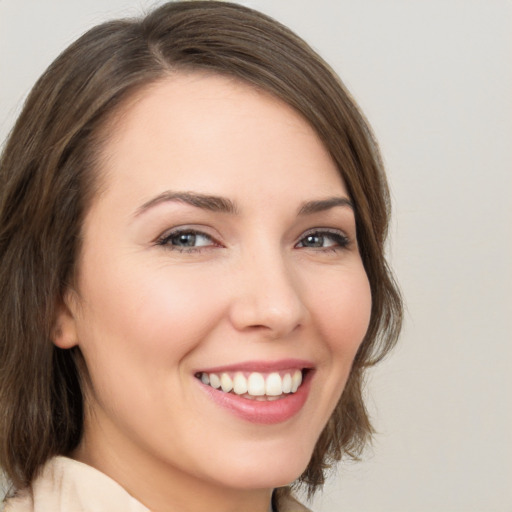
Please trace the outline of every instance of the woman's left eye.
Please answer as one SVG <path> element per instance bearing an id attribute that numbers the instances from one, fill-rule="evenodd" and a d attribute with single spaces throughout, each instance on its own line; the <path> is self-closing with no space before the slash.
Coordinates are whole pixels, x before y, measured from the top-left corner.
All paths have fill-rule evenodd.
<path id="1" fill-rule="evenodd" d="M 314 231 L 306 234 L 301 238 L 296 247 L 302 248 L 323 249 L 331 249 L 335 250 L 341 248 L 346 248 L 349 244 L 349 238 L 341 232 L 335 231 L 334 232 L 328 231 Z"/>
<path id="2" fill-rule="evenodd" d="M 178 231 L 175 231 L 168 234 L 158 241 L 158 245 L 162 245 L 171 249 L 182 251 L 191 251 L 210 246 L 216 245 L 213 239 L 207 234 L 193 230 L 182 230 Z"/>

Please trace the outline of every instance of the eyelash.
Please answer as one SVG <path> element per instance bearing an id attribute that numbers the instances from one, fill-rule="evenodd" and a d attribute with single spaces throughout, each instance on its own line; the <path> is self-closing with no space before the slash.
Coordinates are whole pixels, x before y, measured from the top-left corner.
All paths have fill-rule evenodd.
<path id="1" fill-rule="evenodd" d="M 220 245 L 209 235 L 201 231 L 190 228 L 177 229 L 166 234 L 157 240 L 157 245 L 162 246 L 170 250 L 182 253 L 195 253 L 211 249 L 212 247 L 220 247 Z M 311 249 L 321 252 L 335 252 L 346 249 L 350 245 L 350 240 L 342 231 L 327 229 L 314 229 L 303 234 L 296 246 L 305 241 L 308 237 L 329 238 L 334 241 L 334 244 L 324 247 L 308 247 Z M 171 244 L 171 241 L 182 235 L 193 235 L 203 237 L 208 239 L 212 242 L 208 245 L 194 246 L 180 246 Z M 303 248 L 308 248 L 304 245 Z"/>
<path id="2" fill-rule="evenodd" d="M 342 232 L 338 230 L 324 229 L 315 229 L 307 232 L 303 235 L 299 241 L 299 243 L 303 242 L 306 238 L 310 237 L 329 238 L 335 242 L 333 245 L 325 247 L 317 247 L 319 248 L 311 247 L 314 249 L 325 252 L 335 252 L 346 249 L 350 243 L 350 239 Z"/>
<path id="3" fill-rule="evenodd" d="M 201 231 L 190 228 L 183 228 L 181 229 L 176 229 L 160 238 L 157 242 L 157 245 L 162 246 L 169 250 L 187 253 L 194 253 L 209 249 L 213 246 L 220 247 L 211 236 Z M 193 235 L 208 238 L 212 243 L 208 245 L 190 247 L 173 245 L 169 242 L 182 235 Z"/>

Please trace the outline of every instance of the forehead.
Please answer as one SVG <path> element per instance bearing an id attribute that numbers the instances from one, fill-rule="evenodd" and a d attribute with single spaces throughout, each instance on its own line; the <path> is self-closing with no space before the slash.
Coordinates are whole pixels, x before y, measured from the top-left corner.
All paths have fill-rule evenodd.
<path id="1" fill-rule="evenodd" d="M 121 188 L 129 183 L 135 194 L 149 196 L 166 189 L 189 190 L 210 194 L 234 195 L 278 192 L 282 194 L 291 189 L 295 194 L 303 195 L 313 190 L 317 195 L 332 195 L 333 188 L 345 192 L 343 181 L 328 152 L 311 126 L 294 110 L 282 101 L 239 80 L 223 76 L 195 72 L 175 74 L 143 89 L 128 101 L 110 124 L 103 152 L 102 165 L 107 188 Z"/>

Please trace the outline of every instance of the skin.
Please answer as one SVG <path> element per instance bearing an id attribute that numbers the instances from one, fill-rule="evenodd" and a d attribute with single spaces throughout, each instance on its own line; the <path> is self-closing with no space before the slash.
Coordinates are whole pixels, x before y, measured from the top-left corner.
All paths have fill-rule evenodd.
<path id="1" fill-rule="evenodd" d="M 153 511 L 267 512 L 272 489 L 295 480 L 307 466 L 316 442 L 340 396 L 358 348 L 368 327 L 371 304 L 370 289 L 357 246 L 353 209 L 343 204 L 312 213 L 297 214 L 304 202 L 349 197 L 341 176 L 312 128 L 286 104 L 239 81 L 217 76 L 195 73 L 174 75 L 141 91 L 109 127 L 111 136 L 102 155 L 102 186 L 87 215 L 83 227 L 84 240 L 75 290 L 69 290 L 58 316 L 55 343 L 65 349 L 79 344 L 89 372 L 83 442 L 72 456 L 108 474 Z M 273 361 L 293 357 L 312 361 L 314 370 L 309 397 L 300 412 L 282 423 L 262 425 L 238 417 L 208 398 L 194 374 L 199 369 L 250 361 Z M 153 200 L 168 191 L 221 196 L 236 205 L 236 212 L 211 211 L 176 200 Z M 177 227 L 201 232 L 197 247 L 182 247 L 167 235 Z M 326 230 L 330 233 L 306 239 L 306 235 Z"/>

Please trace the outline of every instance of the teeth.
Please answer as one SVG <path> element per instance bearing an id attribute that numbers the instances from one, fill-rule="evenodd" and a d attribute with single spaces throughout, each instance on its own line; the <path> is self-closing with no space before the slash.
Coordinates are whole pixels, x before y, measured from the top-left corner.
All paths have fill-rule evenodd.
<path id="1" fill-rule="evenodd" d="M 292 384 L 291 393 L 295 393 L 302 382 L 302 373 L 298 370 L 296 370 L 293 375 L 292 380 Z"/>
<path id="2" fill-rule="evenodd" d="M 285 375 L 282 380 L 282 389 L 283 393 L 290 393 L 292 388 L 292 379 L 291 375 L 289 373 L 285 374 Z"/>
<path id="3" fill-rule="evenodd" d="M 202 373 L 197 375 L 204 385 L 209 385 L 216 389 L 220 389 L 226 393 L 232 392 L 244 398 L 250 399 L 271 401 L 280 398 L 283 394 L 296 393 L 302 382 L 302 371 L 297 369 L 291 372 L 263 374 L 258 372 L 252 372 L 247 377 L 241 372 L 237 372 L 233 375 L 225 372 L 219 374 L 211 373 L 210 374 Z"/>
<path id="4" fill-rule="evenodd" d="M 222 373 L 220 381 L 222 390 L 227 393 L 233 389 L 233 382 L 229 375 L 225 373 Z"/>
<path id="5" fill-rule="evenodd" d="M 243 374 L 239 373 L 236 373 L 234 379 L 234 384 L 233 388 L 234 392 L 238 395 L 242 395 L 247 393 L 248 389 L 247 379 L 245 378 Z"/>
<path id="6" fill-rule="evenodd" d="M 278 396 L 283 393 L 282 388 L 282 379 L 278 373 L 272 373 L 266 378 L 265 389 L 265 394 L 268 396 Z"/>
<path id="7" fill-rule="evenodd" d="M 220 388 L 221 384 L 220 378 L 215 374 L 211 373 L 213 374 L 209 374 L 209 378 L 210 384 L 211 386 L 217 389 Z"/>
<path id="8" fill-rule="evenodd" d="M 265 395 L 265 380 L 262 374 L 254 372 L 249 376 L 248 383 L 248 394 L 255 396 L 261 396 Z"/>

